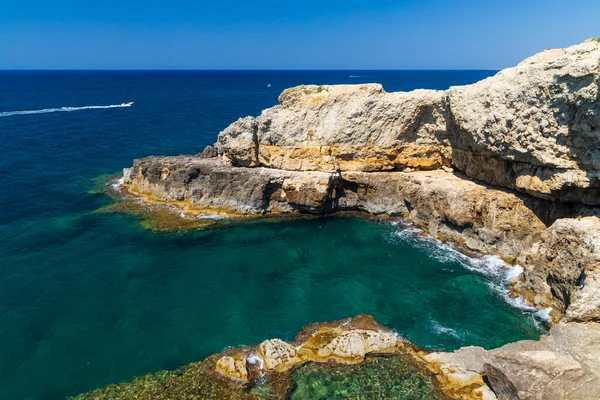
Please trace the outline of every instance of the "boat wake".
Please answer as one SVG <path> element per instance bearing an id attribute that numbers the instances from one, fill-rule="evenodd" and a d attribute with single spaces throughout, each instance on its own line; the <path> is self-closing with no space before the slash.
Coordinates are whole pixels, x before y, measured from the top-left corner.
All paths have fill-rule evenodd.
<path id="1" fill-rule="evenodd" d="M 71 107 L 66 107 L 54 108 L 35 110 L 30 110 L 12 111 L 0 112 L 0 117 L 7 117 L 19 115 L 23 115 L 42 114 L 58 112 L 68 112 L 85 110 L 96 109 L 107 109 L 116 108 L 131 107 L 133 104 L 133 102 L 123 103 L 114 105 L 100 106 L 93 106 Z"/>

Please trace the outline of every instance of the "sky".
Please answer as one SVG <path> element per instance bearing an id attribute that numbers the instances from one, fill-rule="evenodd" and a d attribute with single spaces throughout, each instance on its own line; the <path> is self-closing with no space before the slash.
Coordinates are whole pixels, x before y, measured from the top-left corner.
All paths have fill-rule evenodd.
<path id="1" fill-rule="evenodd" d="M 275 0 L 214 0 L 210 2 L 199 0 L 4 0 L 0 12 L 0 69 L 499 69 L 514 65 L 523 59 L 546 48 L 570 46 L 591 37 L 600 37 L 600 0 L 479 0 Z"/>

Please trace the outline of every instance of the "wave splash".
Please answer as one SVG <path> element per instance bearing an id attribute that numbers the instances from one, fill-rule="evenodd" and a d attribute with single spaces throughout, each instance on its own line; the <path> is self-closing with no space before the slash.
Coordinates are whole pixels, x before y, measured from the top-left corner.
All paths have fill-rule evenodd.
<path id="1" fill-rule="evenodd" d="M 0 117 L 7 117 L 19 115 L 23 115 L 42 114 L 60 112 L 68 112 L 85 110 L 94 109 L 102 109 L 121 108 L 130 107 L 134 103 L 130 102 L 131 103 L 123 103 L 114 105 L 98 106 L 67 107 L 54 108 L 35 110 L 8 111 L 4 112 L 0 112 Z"/>
<path id="2" fill-rule="evenodd" d="M 510 297 L 508 287 L 523 271 L 522 266 L 511 266 L 505 263 L 499 256 L 485 255 L 478 257 L 470 257 L 458 251 L 451 246 L 427 235 L 421 229 L 408 227 L 400 227 L 393 234 L 393 240 L 398 240 L 416 247 L 425 248 L 428 256 L 444 263 L 457 263 L 467 269 L 486 276 L 491 279 L 488 283 L 489 287 L 511 306 L 531 316 L 535 322 L 547 323 L 551 320 L 549 313 L 551 309 L 541 309 L 531 306 L 521 297 Z"/>

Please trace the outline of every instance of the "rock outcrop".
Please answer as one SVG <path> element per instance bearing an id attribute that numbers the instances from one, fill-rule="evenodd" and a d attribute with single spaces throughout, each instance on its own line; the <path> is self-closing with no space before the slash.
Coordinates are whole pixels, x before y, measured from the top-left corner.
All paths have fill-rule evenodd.
<path id="1" fill-rule="evenodd" d="M 600 398 L 600 324 L 562 323 L 553 326 L 549 334 L 538 341 L 528 340 L 512 343 L 490 351 L 479 347 L 465 347 L 451 353 L 441 352 L 429 353 L 409 343 L 395 333 L 380 325 L 369 315 L 360 315 L 354 318 L 308 325 L 290 343 L 277 339 L 268 340 L 257 346 L 233 348 L 171 373 L 165 371 L 138 378 L 133 382 L 114 385 L 79 396 L 78 399 L 198 399 L 239 399 L 288 398 L 294 386 L 291 373 L 307 363 L 335 365 L 364 363 L 365 357 L 403 357 L 436 387 L 436 395 L 425 398 L 467 400 L 590 400 Z M 267 393 L 255 390 L 260 385 L 270 389 Z M 418 388 L 412 387 L 413 395 L 419 395 Z M 371 392 L 369 399 L 382 398 Z"/>
<path id="2" fill-rule="evenodd" d="M 600 42 L 589 41 L 566 49 L 547 50 L 478 83 L 442 91 L 418 90 L 406 93 L 386 93 L 380 85 L 302 86 L 285 90 L 279 98 L 280 105 L 263 111 L 259 117 L 246 117 L 234 123 L 220 134 L 217 148 L 237 166 L 257 166 L 298 171 L 383 171 L 413 169 L 435 169 L 452 167 L 478 180 L 528 193 L 542 198 L 600 205 L 600 67 Z"/>
<path id="3" fill-rule="evenodd" d="M 528 294 L 530 301 L 540 307 L 551 307 L 560 313 L 565 313 L 565 321 L 600 321 L 600 219 L 596 217 L 574 219 L 560 219 L 542 233 L 540 241 L 527 250 L 523 252 L 519 261 L 525 268 L 522 279 L 516 285 L 519 292 Z"/>
<path id="4" fill-rule="evenodd" d="M 230 356 L 224 356 L 219 359 L 216 363 L 216 371 L 229 378 L 240 382 L 247 383 L 248 381 L 248 375 L 246 358 L 242 354 L 238 354 L 234 357 Z"/>
<path id="5" fill-rule="evenodd" d="M 345 211 L 404 217 L 441 240 L 452 240 L 471 250 L 498 255 L 523 267 L 522 276 L 513 283 L 513 290 L 538 307 L 549 308 L 554 322 L 564 320 L 539 341 L 517 342 L 492 351 L 471 347 L 452 353 L 425 354 L 379 328 L 354 322 L 348 326 L 320 325 L 290 343 L 275 339 L 265 341 L 255 349 L 232 350 L 214 362 L 213 371 L 226 379 L 247 385 L 256 378 L 256 366 L 249 361 L 258 357 L 266 373 L 284 373 L 306 362 L 361 363 L 368 354 L 408 354 L 434 373 L 453 398 L 589 399 L 600 398 L 600 223 L 600 137 L 600 41 L 588 41 L 570 48 L 545 51 L 476 84 L 441 91 L 419 90 L 407 93 L 386 93 L 380 85 L 302 86 L 286 90 L 279 96 L 279 105 L 263 111 L 260 116 L 242 118 L 222 131 L 216 144 L 196 156 L 150 157 L 134 161 L 133 167 L 124 169 L 124 191 L 151 203 L 175 206 L 189 218 L 215 215 L 238 218 L 301 213 L 322 214 Z"/>
<path id="6" fill-rule="evenodd" d="M 449 89 L 448 96 L 452 121 L 449 130 L 453 147 L 452 164 L 468 175 L 495 185 L 505 186 L 546 198 L 600 205 L 600 107 L 600 43 L 591 39 L 583 44 L 563 49 L 550 49 L 527 59 L 515 67 L 501 71 L 495 76 L 472 85 Z"/>
<path id="7" fill-rule="evenodd" d="M 447 378 L 448 373 L 438 361 L 427 361 L 427 352 L 418 348 L 387 328 L 378 324 L 370 315 L 359 315 L 355 317 L 343 320 L 311 324 L 303 329 L 292 342 L 286 342 L 279 339 L 266 340 L 255 348 L 231 349 L 216 362 L 215 370 L 233 381 L 244 383 L 244 387 L 252 387 L 252 379 L 271 379 L 288 373 L 307 363 L 348 364 L 359 364 L 365 361 L 365 357 L 376 355 L 393 357 L 401 355 L 406 356 L 425 374 L 435 378 L 443 394 L 439 399 L 484 400 L 492 400 L 496 398 L 491 390 L 485 384 L 482 373 L 474 373 L 469 380 L 458 381 Z M 250 367 L 249 381 L 242 381 L 237 374 L 224 373 L 222 363 L 233 367 L 232 360 L 245 360 Z"/>
<path id="8" fill-rule="evenodd" d="M 426 360 L 439 367 L 440 371 L 452 382 L 462 384 L 487 372 L 492 389 L 498 394 L 501 385 L 505 393 L 506 388 L 512 386 L 518 391 L 518 398 L 525 400 L 588 400 L 600 398 L 600 324 L 561 323 L 552 327 L 550 335 L 542 337 L 539 341 L 523 341 L 512 343 L 497 349 L 487 351 L 478 347 L 466 347 L 451 353 L 434 353 L 424 356 Z M 499 399 L 510 398 L 497 396 Z M 503 376 L 506 380 L 496 378 Z"/>

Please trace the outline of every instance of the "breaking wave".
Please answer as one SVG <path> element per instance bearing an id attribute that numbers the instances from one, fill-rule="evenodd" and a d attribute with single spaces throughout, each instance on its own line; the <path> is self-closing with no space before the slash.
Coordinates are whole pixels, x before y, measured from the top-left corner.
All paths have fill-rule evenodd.
<path id="1" fill-rule="evenodd" d="M 521 297 L 511 297 L 507 286 L 516 279 L 523 271 L 522 266 L 511 266 L 507 264 L 498 256 L 486 255 L 470 257 L 458 251 L 453 247 L 425 234 L 423 230 L 417 228 L 405 227 L 400 226 L 394 233 L 393 240 L 397 240 L 415 247 L 424 249 L 428 256 L 443 263 L 457 263 L 467 269 L 490 278 L 489 285 L 490 289 L 495 292 L 505 301 L 513 307 L 531 315 L 535 321 L 550 322 L 549 313 L 551 309 L 541 309 L 531 306 Z"/>
<path id="2" fill-rule="evenodd" d="M 120 108 L 129 107 L 134 103 L 124 103 L 120 104 L 103 106 L 93 106 L 71 107 L 66 107 L 54 108 L 35 110 L 30 110 L 10 111 L 0 112 L 0 117 L 7 117 L 21 115 L 44 114 L 48 113 L 63 112 L 68 112 L 85 110 L 94 109 L 103 109 Z"/>
<path id="3" fill-rule="evenodd" d="M 430 321 L 433 328 L 436 333 L 440 335 L 446 335 L 451 336 L 457 339 L 461 339 L 461 335 L 454 329 L 441 325 L 438 321 L 431 319 Z"/>

